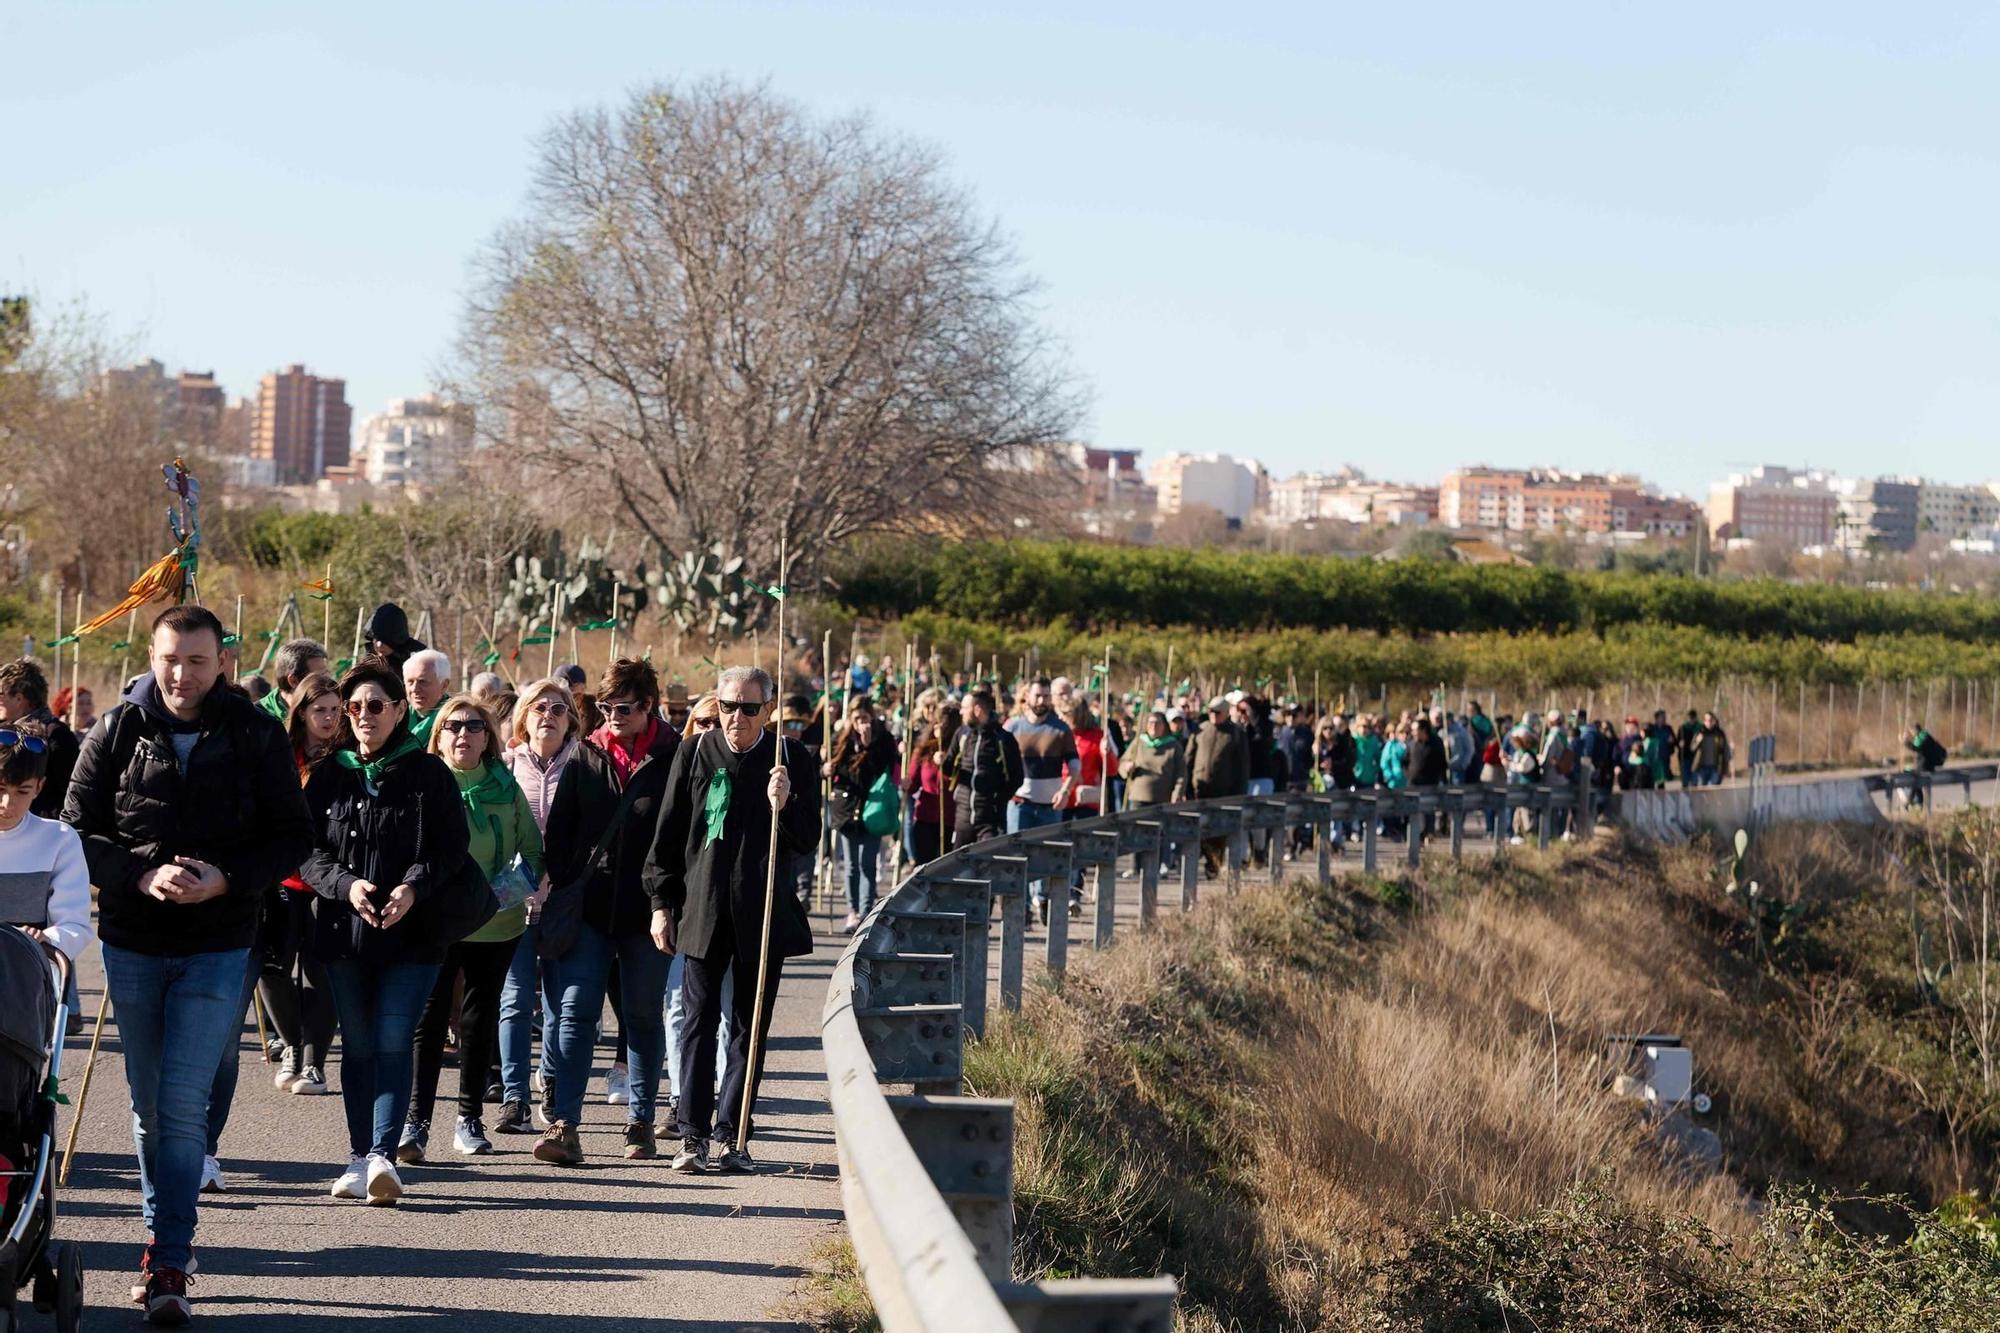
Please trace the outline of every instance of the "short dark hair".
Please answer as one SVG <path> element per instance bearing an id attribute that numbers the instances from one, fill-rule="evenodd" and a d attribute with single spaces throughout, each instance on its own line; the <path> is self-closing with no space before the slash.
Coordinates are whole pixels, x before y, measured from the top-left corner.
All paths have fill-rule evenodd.
<path id="1" fill-rule="evenodd" d="M 31 750 L 20 743 L 0 745 L 0 782 L 10 786 L 42 780 L 47 772 L 46 730 L 40 723 L 24 720 L 10 723 L 0 724 L 0 728 L 14 732 L 22 739 L 36 738 L 44 741 L 44 746 L 38 750 Z"/>
<path id="2" fill-rule="evenodd" d="M 208 630 L 215 636 L 219 652 L 227 633 L 218 617 L 207 608 L 196 604 L 182 604 L 166 608 L 153 621 L 151 633 L 155 635 L 164 627 L 182 635 Z"/>
<path id="3" fill-rule="evenodd" d="M 995 697 L 989 689 L 980 689 L 972 692 L 968 697 L 970 702 L 986 709 L 990 714 L 997 711 Z"/>
<path id="4" fill-rule="evenodd" d="M 1047 676 L 1044 675 L 1035 677 L 1031 683 L 1031 688 L 1052 688 L 1052 680 Z"/>
<path id="5" fill-rule="evenodd" d="M 48 704 L 48 681 L 39 664 L 29 658 L 22 658 L 0 665 L 0 692 L 22 694 L 32 709 L 41 709 Z"/>
<path id="6" fill-rule="evenodd" d="M 372 683 L 378 685 L 391 700 L 398 703 L 407 703 L 407 693 L 401 674 L 385 656 L 368 656 L 352 666 L 338 680 L 338 692 L 344 703 L 362 685 Z"/>
<path id="7" fill-rule="evenodd" d="M 651 663 L 641 659 L 621 658 L 609 664 L 600 679 L 597 696 L 601 701 L 622 694 L 631 694 L 648 710 L 655 708 L 660 700 L 660 688 L 657 674 Z"/>

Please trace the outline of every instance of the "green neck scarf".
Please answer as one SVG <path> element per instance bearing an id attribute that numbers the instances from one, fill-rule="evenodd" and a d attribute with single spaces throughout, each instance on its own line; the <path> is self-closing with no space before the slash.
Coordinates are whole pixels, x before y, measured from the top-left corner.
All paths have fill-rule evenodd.
<path id="1" fill-rule="evenodd" d="M 729 771 L 718 767 L 709 781 L 704 803 L 705 831 L 704 847 L 718 841 L 722 835 L 732 795 L 733 781 Z"/>
<path id="2" fill-rule="evenodd" d="M 345 768 L 360 771 L 370 787 L 378 787 L 382 774 L 388 766 L 410 753 L 421 750 L 421 743 L 405 729 L 399 742 L 392 744 L 390 748 L 373 758 L 364 758 L 358 750 L 340 750 L 335 753 L 335 761 Z"/>
<path id="3" fill-rule="evenodd" d="M 1147 735 L 1141 737 L 1154 753 L 1158 753 L 1178 744 L 1178 738 L 1170 732 L 1166 735 L 1158 738 Z"/>
<path id="4" fill-rule="evenodd" d="M 469 812 L 477 814 L 480 805 L 511 805 L 517 785 L 511 774 L 503 765 L 487 759 L 477 769 L 466 771 L 453 768 L 452 772 Z"/>

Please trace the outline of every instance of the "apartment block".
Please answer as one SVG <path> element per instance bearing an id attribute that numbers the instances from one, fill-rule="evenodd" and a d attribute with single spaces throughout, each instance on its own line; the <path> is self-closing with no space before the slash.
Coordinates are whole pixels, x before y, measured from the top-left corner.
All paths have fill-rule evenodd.
<path id="1" fill-rule="evenodd" d="M 269 461 L 278 486 L 313 483 L 333 469 L 347 468 L 350 456 L 352 414 L 345 397 L 344 380 L 311 375 L 300 363 L 262 377 L 251 444 L 252 457 Z"/>

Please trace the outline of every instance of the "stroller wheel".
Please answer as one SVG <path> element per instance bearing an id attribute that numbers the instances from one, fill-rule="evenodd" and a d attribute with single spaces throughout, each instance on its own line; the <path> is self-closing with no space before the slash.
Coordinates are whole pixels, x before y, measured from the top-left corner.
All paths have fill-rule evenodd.
<path id="1" fill-rule="evenodd" d="M 55 1296 L 55 1323 L 58 1333 L 77 1333 L 81 1326 L 83 1307 L 83 1269 L 79 1247 L 73 1240 L 59 1243 L 55 1258 L 56 1283 Z"/>

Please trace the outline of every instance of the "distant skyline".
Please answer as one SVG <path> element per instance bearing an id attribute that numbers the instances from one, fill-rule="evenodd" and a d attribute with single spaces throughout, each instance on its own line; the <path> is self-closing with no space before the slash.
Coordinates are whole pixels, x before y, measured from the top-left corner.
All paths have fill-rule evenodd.
<path id="1" fill-rule="evenodd" d="M 820 115 L 867 109 L 882 130 L 928 140 L 1042 283 L 1037 306 L 1093 396 L 1086 438 L 1104 448 L 1254 456 L 1280 475 L 1353 463 L 1374 476 L 1428 481 L 1461 464 L 1630 471 L 1699 499 L 1712 479 L 1765 462 L 1973 482 L 2000 474 L 2000 264 L 1991 241 L 2000 167 L 2000 10 L 1972 5 L 1606 8 L 1379 7 L 1008 4 L 998 15 L 919 4 L 353 4 L 337 9 L 0 1 L 0 48 L 12 57 L 0 98 L 0 291 L 84 302 L 168 369 L 214 370 L 231 395 L 254 395 L 261 375 L 294 362 L 345 380 L 357 418 L 427 389 L 451 351 L 471 256 L 520 206 L 537 134 L 555 117 L 661 79 L 759 79 Z"/>

